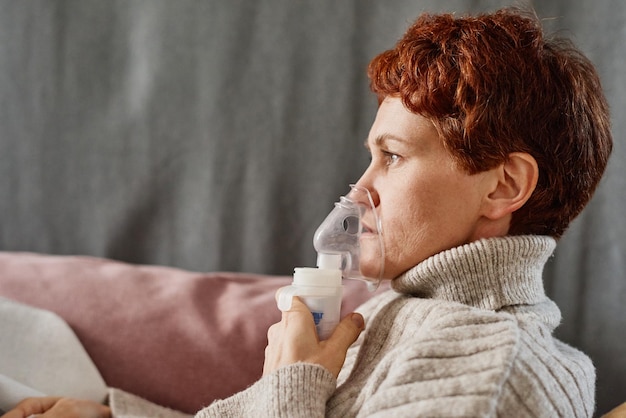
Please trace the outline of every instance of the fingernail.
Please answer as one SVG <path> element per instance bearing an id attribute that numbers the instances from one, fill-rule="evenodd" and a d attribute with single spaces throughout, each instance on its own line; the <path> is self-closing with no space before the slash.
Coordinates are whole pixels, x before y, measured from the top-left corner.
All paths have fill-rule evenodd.
<path id="1" fill-rule="evenodd" d="M 356 326 L 360 329 L 364 328 L 364 322 L 363 318 L 360 314 L 354 313 L 351 315 L 351 319 Z"/>

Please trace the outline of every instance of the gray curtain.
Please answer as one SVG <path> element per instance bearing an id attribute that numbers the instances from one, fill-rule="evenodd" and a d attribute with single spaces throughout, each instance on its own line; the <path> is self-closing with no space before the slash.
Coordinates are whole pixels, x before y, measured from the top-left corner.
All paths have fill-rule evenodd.
<path id="1" fill-rule="evenodd" d="M 293 266 L 314 266 L 313 233 L 339 196 L 345 194 L 369 162 L 362 145 L 376 110 L 376 100 L 368 91 L 365 67 L 374 54 L 390 47 L 420 11 L 485 11 L 511 4 L 507 1 L 453 0 L 253 0 L 106 0 L 0 0 L 0 250 L 94 255 L 132 262 L 168 265 L 193 270 L 291 274 Z M 626 222 L 621 210 L 626 204 L 625 129 L 626 1 L 553 0 L 533 4 L 548 28 L 571 36 L 598 66 L 612 110 L 616 147 L 605 178 L 593 201 L 565 235 L 546 272 L 546 288 L 564 311 L 559 336 L 590 354 L 598 367 L 598 412 L 626 400 L 626 316 L 622 301 L 626 300 Z"/>

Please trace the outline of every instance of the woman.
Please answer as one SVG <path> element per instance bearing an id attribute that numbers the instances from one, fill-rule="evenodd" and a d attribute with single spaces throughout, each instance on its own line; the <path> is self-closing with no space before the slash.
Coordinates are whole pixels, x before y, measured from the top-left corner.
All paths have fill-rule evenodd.
<path id="1" fill-rule="evenodd" d="M 296 298 L 292 308 L 269 332 L 263 378 L 246 390 L 206 407 L 196 417 L 231 416 L 510 416 L 591 416 L 594 411 L 595 372 L 589 357 L 551 336 L 560 319 L 559 309 L 544 294 L 541 275 L 544 265 L 567 226 L 589 201 L 604 171 L 612 146 L 608 108 L 596 73 L 591 63 L 566 41 L 544 38 L 537 18 L 511 9 L 473 17 L 421 15 L 394 48 L 379 55 L 369 65 L 369 77 L 380 106 L 366 143 L 373 160 L 357 184 L 369 190 L 381 218 L 385 248 L 385 279 L 390 279 L 393 290 L 374 298 L 341 322 L 329 340 L 318 342 L 312 316 Z M 82 403 L 79 408 L 98 409 L 95 416 L 169 416 L 175 412 L 162 409 L 120 391 L 112 390 L 108 407 Z M 13 415 L 50 411 L 79 401 L 25 401 Z M 366 233 L 361 242 L 364 269 L 371 244 Z"/>

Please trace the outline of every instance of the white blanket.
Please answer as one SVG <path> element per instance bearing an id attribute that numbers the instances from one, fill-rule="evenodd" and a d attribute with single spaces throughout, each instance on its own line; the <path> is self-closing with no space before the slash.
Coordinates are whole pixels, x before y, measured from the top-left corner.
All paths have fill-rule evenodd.
<path id="1" fill-rule="evenodd" d="M 78 398 L 103 402 L 107 394 L 107 387 L 102 377 L 73 331 L 63 319 L 51 312 L 35 308 L 4 298 L 0 298 L 0 411 L 7 411 L 25 397 L 46 395 Z"/>

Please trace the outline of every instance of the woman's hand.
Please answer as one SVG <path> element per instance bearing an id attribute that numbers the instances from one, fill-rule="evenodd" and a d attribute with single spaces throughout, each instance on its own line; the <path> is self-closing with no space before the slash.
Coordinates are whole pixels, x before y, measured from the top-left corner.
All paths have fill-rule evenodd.
<path id="1" fill-rule="evenodd" d="M 32 416 L 36 417 L 55 418 L 111 418 L 111 413 L 110 408 L 96 402 L 92 401 L 55 397 L 39 397 L 23 399 L 15 408 L 8 412 L 0 418 L 27 418 Z"/>
<path id="2" fill-rule="evenodd" d="M 364 321 L 362 316 L 356 312 L 345 317 L 338 325 L 329 339 L 323 341 L 319 341 L 312 315 L 306 305 L 298 298 L 294 296 L 291 309 L 282 313 L 282 321 L 271 326 L 268 331 L 268 345 L 265 350 L 265 360 L 263 374 L 267 375 L 280 367 L 300 362 L 319 364 L 324 367 L 337 377 L 343 365 L 348 348 L 354 343 L 364 328 Z"/>

